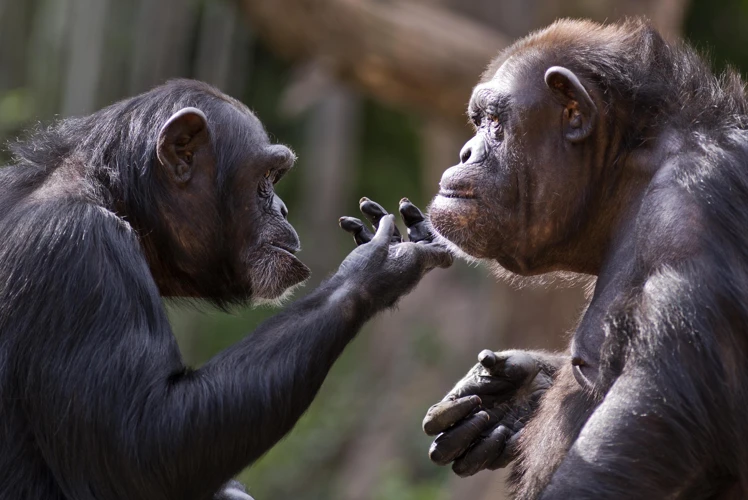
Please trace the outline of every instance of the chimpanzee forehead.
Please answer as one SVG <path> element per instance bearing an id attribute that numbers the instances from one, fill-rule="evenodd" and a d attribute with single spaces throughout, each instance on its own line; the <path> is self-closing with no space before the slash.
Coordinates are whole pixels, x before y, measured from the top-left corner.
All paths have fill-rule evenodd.
<path id="1" fill-rule="evenodd" d="M 269 143 L 269 138 L 264 126 L 258 117 L 248 108 L 237 101 L 232 100 L 225 103 L 218 111 L 215 116 L 209 117 L 209 121 L 217 134 L 223 135 L 225 139 L 232 141 L 234 147 L 240 147 L 244 144 L 249 145 L 256 146 Z"/>
<path id="2" fill-rule="evenodd" d="M 469 110 L 471 113 L 479 110 L 495 113 L 500 110 L 507 108 L 510 104 L 511 98 L 510 94 L 500 87 L 493 85 L 489 83 L 478 85 L 474 90 L 469 105 Z"/>
<path id="3" fill-rule="evenodd" d="M 507 107 L 510 103 L 516 106 L 530 106 L 539 99 L 546 87 L 544 80 L 545 69 L 550 66 L 543 54 L 537 51 L 531 50 L 520 54 L 514 54 L 506 59 L 492 74 L 486 74 L 480 83 L 475 87 L 471 98 L 470 107 L 483 109 Z"/>
<path id="4" fill-rule="evenodd" d="M 259 153 L 269 146 L 270 140 L 259 118 L 245 106 L 227 99 L 219 105 L 214 107 L 206 114 L 211 131 L 212 140 L 220 175 L 223 180 L 229 179 L 233 173 L 255 164 Z"/>
<path id="5" fill-rule="evenodd" d="M 479 83 L 474 89 L 471 98 L 469 108 L 472 110 L 500 109 L 508 107 L 513 97 L 515 91 L 514 82 L 517 70 L 511 56 L 495 71 L 493 75 Z"/>

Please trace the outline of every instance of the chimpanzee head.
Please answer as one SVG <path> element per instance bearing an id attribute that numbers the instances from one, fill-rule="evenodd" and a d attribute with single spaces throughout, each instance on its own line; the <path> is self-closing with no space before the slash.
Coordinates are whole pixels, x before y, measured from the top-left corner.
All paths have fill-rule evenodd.
<path id="1" fill-rule="evenodd" d="M 287 220 L 287 207 L 274 191 L 274 186 L 293 166 L 296 156 L 286 146 L 271 144 L 259 120 L 243 105 L 211 89 L 205 91 L 214 96 L 214 101 L 203 102 L 208 106 L 186 106 L 173 112 L 160 127 L 154 151 L 155 159 L 152 165 L 162 192 L 157 201 L 169 244 L 156 247 L 152 266 L 158 279 L 178 273 L 194 277 L 195 292 L 210 297 L 226 294 L 220 290 L 231 290 L 234 294 L 259 299 L 276 299 L 290 287 L 309 277 L 309 269 L 293 255 L 300 249 L 299 237 Z M 168 290 L 170 285 L 168 277 L 163 286 Z"/>
<path id="2" fill-rule="evenodd" d="M 460 151 L 460 163 L 445 171 L 440 182 L 440 191 L 430 207 L 431 220 L 437 232 L 472 257 L 496 262 L 509 271 L 522 275 L 533 275 L 556 271 L 594 272 L 599 248 L 592 249 L 586 244 L 595 232 L 594 246 L 607 238 L 595 228 L 603 227 L 595 217 L 610 215 L 614 202 L 601 214 L 594 209 L 616 174 L 604 171 L 614 158 L 619 137 L 609 133 L 605 115 L 615 111 L 607 109 L 600 87 L 593 83 L 583 57 L 590 47 L 597 47 L 597 57 L 605 58 L 606 46 L 614 45 L 616 33 L 594 23 L 564 21 L 516 43 L 491 64 L 472 94 L 468 110 L 476 134 Z"/>
<path id="3" fill-rule="evenodd" d="M 167 90 L 192 94 L 192 99 L 174 106 L 155 132 L 157 137 L 153 144 L 152 181 L 159 186 L 156 202 L 162 236 L 145 242 L 157 282 L 165 294 L 192 295 L 222 300 L 277 299 L 291 287 L 307 279 L 310 271 L 294 254 L 300 250 L 299 237 L 287 219 L 287 207 L 274 191 L 274 186 L 293 166 L 296 157 L 288 147 L 271 143 L 260 121 L 244 105 L 208 86 L 193 82 L 176 81 L 167 85 Z M 189 283 L 186 290 L 181 283 Z"/>
<path id="4" fill-rule="evenodd" d="M 38 133 L 34 140 L 21 143 L 13 149 L 22 161 L 42 165 L 58 165 L 57 169 L 79 172 L 87 179 L 87 188 L 81 192 L 118 216 L 136 231 L 156 284 L 163 296 L 205 298 L 221 305 L 253 299 L 275 300 L 310 275 L 309 269 L 294 255 L 300 248 L 298 235 L 287 220 L 287 208 L 274 191 L 274 186 L 293 166 L 296 157 L 288 147 L 271 143 L 260 121 L 242 104 L 204 83 L 187 80 L 174 80 L 143 94 L 117 103 L 89 116 L 64 120 Z"/>

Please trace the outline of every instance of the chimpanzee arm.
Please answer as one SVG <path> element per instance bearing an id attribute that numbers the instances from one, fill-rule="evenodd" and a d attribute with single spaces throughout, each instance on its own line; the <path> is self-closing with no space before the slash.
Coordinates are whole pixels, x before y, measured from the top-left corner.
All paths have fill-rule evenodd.
<path id="1" fill-rule="evenodd" d="M 723 307 L 728 303 L 724 298 L 717 299 L 709 290 L 714 284 L 703 278 L 679 275 L 672 271 L 664 271 L 649 279 L 638 307 L 632 312 L 637 318 L 634 332 L 611 332 L 623 345 L 616 355 L 624 355 L 622 369 L 599 406 L 595 409 L 541 497 L 546 499 L 577 498 L 581 499 L 628 498 L 654 499 L 667 498 L 710 498 L 716 491 L 693 493 L 708 482 L 701 480 L 708 475 L 729 478 L 735 460 L 728 454 L 731 427 L 729 403 L 733 388 L 724 367 L 738 360 L 726 360 L 720 343 L 737 333 Z M 689 283 L 699 283 L 698 293 Z"/>
<path id="2" fill-rule="evenodd" d="M 209 498 L 233 475 L 264 453 L 291 428 L 310 404 L 337 356 L 369 316 L 387 307 L 414 286 L 427 269 L 450 264 L 451 258 L 440 248 L 427 243 L 389 243 L 395 224 L 388 215 L 372 241 L 355 249 L 343 263 L 339 271 L 317 289 L 261 325 L 256 332 L 194 372 L 183 365 L 156 288 L 135 237 L 119 219 L 96 207 L 65 207 L 64 222 L 47 213 L 34 220 L 53 220 L 54 227 L 39 227 L 27 238 L 33 247 L 46 249 L 34 262 L 10 263 L 28 270 L 29 285 L 9 303 L 19 324 L 41 325 L 33 336 L 17 339 L 18 393 L 40 452 L 68 498 L 115 498 L 164 499 Z M 29 259 L 29 255 L 19 253 L 12 258 Z"/>

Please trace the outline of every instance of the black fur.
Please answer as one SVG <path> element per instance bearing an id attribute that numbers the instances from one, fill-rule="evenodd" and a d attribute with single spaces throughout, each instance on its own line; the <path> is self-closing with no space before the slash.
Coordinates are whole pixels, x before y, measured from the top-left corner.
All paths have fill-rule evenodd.
<path id="1" fill-rule="evenodd" d="M 513 44 L 488 67 L 470 105 L 480 140 L 488 120 L 503 126 L 500 138 L 482 143 L 493 149 L 483 162 L 458 164 L 442 178 L 454 192 L 462 189 L 472 195 L 459 203 L 437 198 L 435 228 L 478 257 L 499 259 L 508 246 L 519 273 L 530 275 L 551 271 L 579 272 L 598 275 L 593 298 L 575 333 L 570 351 L 519 439 L 519 456 L 512 477 L 516 497 L 524 499 L 679 498 L 748 498 L 748 236 L 748 101 L 743 80 L 734 70 L 716 77 L 702 57 L 685 44 L 666 42 L 646 21 L 634 20 L 608 25 L 564 19 Z M 491 198 L 479 189 L 497 175 L 509 182 L 516 176 L 528 183 L 523 215 L 539 236 L 526 251 L 513 241 L 527 232 L 489 236 L 512 212 L 503 206 L 491 213 Z M 559 65 L 574 73 L 595 101 L 597 126 L 586 140 L 570 143 L 558 130 L 577 110 L 574 94 L 548 99 L 551 93 L 575 88 L 549 85 L 542 76 Z M 525 119 L 520 125 L 492 109 L 493 101 L 507 93 L 520 104 Z M 471 473 L 492 466 L 484 457 L 470 457 L 470 449 L 459 443 L 463 469 Z M 548 206 L 559 209 L 534 226 L 533 214 Z M 537 130 L 530 144 L 512 135 L 519 128 L 528 136 Z M 470 246 L 473 238 L 499 248 Z M 493 443 L 501 453 L 504 441 Z M 540 191 L 546 198 L 531 198 Z M 536 182 L 546 189 L 533 190 Z"/>
<path id="2" fill-rule="evenodd" d="M 677 154 L 667 160 L 674 165 L 665 186 L 651 185 L 649 194 L 657 201 L 642 207 L 638 219 L 635 265 L 628 290 L 607 315 L 600 381 L 594 398 L 578 398 L 576 384 L 559 385 L 547 393 L 543 408 L 558 406 L 557 411 L 541 411 L 527 430 L 526 455 L 516 470 L 519 496 L 550 498 L 741 498 L 748 493 L 748 357 L 748 159 L 748 102 L 740 76 L 731 70 L 717 78 L 698 54 L 685 45 L 666 43 L 645 21 L 630 21 L 621 25 L 596 28 L 559 46 L 558 60 L 593 82 L 613 110 L 626 110 L 625 115 L 613 111 L 608 115 L 623 138 L 616 153 L 619 158 L 663 134 L 675 134 L 681 142 Z M 540 442 L 580 415 L 588 415 L 591 402 L 599 406 L 589 421 L 585 418 L 563 430 L 572 442 L 584 426 L 587 446 L 573 445 L 546 488 L 547 472 L 531 479 L 521 475 L 559 464 L 542 455 Z M 656 198 L 660 188 L 679 193 L 676 200 Z M 596 448 L 593 461 L 584 453 Z M 694 249 L 683 254 L 682 247 Z"/>
<path id="3" fill-rule="evenodd" d="M 175 290 L 181 295 L 206 298 L 221 306 L 245 302 L 253 296 L 250 286 L 236 286 L 242 271 L 227 262 L 234 249 L 225 231 L 242 199 L 268 206 L 256 192 L 273 190 L 263 172 L 274 167 L 260 153 L 274 150 L 259 121 L 243 106 L 203 83 L 179 80 L 86 117 L 63 120 L 15 145 L 16 164 L 0 170 L 0 488 L 1 500 L 209 499 L 229 478 L 258 458 L 289 431 L 311 402 L 335 359 L 369 316 L 390 305 L 414 285 L 430 265 L 421 254 L 429 245 L 402 244 L 405 251 L 388 252 L 389 236 L 356 249 L 336 274 L 307 296 L 260 326 L 254 333 L 196 370 L 184 366 L 159 294 Z M 169 187 L 155 156 L 159 130 L 174 112 L 188 106 L 200 108 L 208 118 L 212 154 L 217 166 L 217 192 L 198 192 L 208 200 L 205 210 L 164 215 L 187 189 Z M 206 241 L 169 239 L 173 227 L 188 227 L 198 219 L 217 236 Z M 263 207 L 256 219 L 238 221 L 255 229 L 246 239 L 259 241 L 267 224 L 282 224 L 282 211 L 272 214 Z M 233 189 L 241 174 L 260 179 L 242 194 Z M 239 494 L 239 488 L 230 483 L 220 498 Z M 154 281 L 154 268 L 160 269 L 160 283 Z"/>

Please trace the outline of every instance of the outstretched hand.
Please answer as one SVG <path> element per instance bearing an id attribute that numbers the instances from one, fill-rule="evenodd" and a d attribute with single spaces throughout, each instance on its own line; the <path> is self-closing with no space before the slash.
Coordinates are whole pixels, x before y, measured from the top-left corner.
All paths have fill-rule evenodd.
<path id="1" fill-rule="evenodd" d="M 452 256 L 444 246 L 433 242 L 434 236 L 426 218 L 418 208 L 405 198 L 400 201 L 399 211 L 406 226 L 409 240 L 405 241 L 396 226 L 393 218 L 380 204 L 363 197 L 360 202 L 360 210 L 373 227 L 373 231 L 360 219 L 352 217 L 341 217 L 339 222 L 342 229 L 353 235 L 355 241 L 358 246 L 342 263 L 338 272 L 349 278 L 369 296 L 380 302 L 382 306 L 389 306 L 412 289 L 428 271 L 437 267 L 445 268 L 450 266 L 453 260 Z"/>

